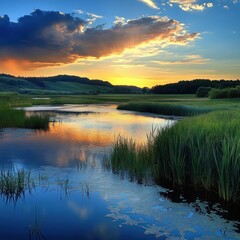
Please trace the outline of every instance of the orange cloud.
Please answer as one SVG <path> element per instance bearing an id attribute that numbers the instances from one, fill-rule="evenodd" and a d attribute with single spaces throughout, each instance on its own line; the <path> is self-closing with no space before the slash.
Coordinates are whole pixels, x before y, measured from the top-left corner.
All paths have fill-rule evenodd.
<path id="1" fill-rule="evenodd" d="M 146 4 L 150 7 L 155 9 L 159 9 L 159 8 L 153 0 L 138 0 Z"/>
<path id="2" fill-rule="evenodd" d="M 61 64 L 73 63 L 79 59 L 97 58 L 96 59 L 115 54 L 116 55 L 123 53 L 127 49 L 133 49 L 143 44 L 148 44 L 152 42 L 156 42 L 160 45 L 178 44 L 182 45 L 194 40 L 199 37 L 199 33 L 188 33 L 183 24 L 175 20 L 169 19 L 165 17 L 155 16 L 142 17 L 137 19 L 124 20 L 118 21 L 110 28 L 106 29 L 102 26 L 93 27 L 89 27 L 85 21 L 67 14 L 51 11 L 46 11 L 36 10 L 30 15 L 24 16 L 16 23 L 12 23 L 7 16 L 0 18 L 0 32 L 3 33 L 0 37 L 0 62 L 4 62 L 7 58 L 20 60 L 26 64 L 20 64 L 19 67 L 30 69 L 48 66 L 55 66 Z"/>

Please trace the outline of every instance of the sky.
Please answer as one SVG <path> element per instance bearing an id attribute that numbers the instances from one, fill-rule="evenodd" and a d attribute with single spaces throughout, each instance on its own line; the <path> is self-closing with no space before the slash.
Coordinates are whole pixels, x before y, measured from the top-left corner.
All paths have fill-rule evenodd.
<path id="1" fill-rule="evenodd" d="M 141 87 L 159 85 L 182 80 L 203 79 L 240 79 L 240 0 L 17 0 L 0 0 L 0 72 L 21 76 L 50 76 L 62 74 L 75 75 L 88 78 L 105 80 L 118 85 L 135 85 Z"/>

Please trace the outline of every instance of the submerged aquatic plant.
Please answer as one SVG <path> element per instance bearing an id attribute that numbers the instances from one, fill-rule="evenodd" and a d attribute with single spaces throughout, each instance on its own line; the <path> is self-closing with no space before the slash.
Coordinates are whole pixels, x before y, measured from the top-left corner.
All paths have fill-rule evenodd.
<path id="1" fill-rule="evenodd" d="M 60 179 L 62 180 L 58 179 L 57 182 L 57 186 L 61 187 L 60 188 L 60 195 L 62 198 L 62 192 L 66 198 L 68 198 L 70 194 L 70 186 L 69 182 L 70 182 L 68 178 L 65 179 Z"/>
<path id="2" fill-rule="evenodd" d="M 30 177 L 30 171 L 20 170 L 17 171 L 13 170 L 2 171 L 0 173 L 0 195 L 5 198 L 6 198 L 7 203 L 9 201 L 13 201 L 15 202 L 24 195 L 25 191 L 27 190 L 31 191 L 32 185 L 32 183 Z"/>
<path id="3" fill-rule="evenodd" d="M 38 216 L 37 211 L 35 208 L 35 213 L 34 222 L 33 224 L 29 226 L 29 240 L 35 239 L 36 240 L 43 240 L 47 238 L 43 235 L 41 228 L 40 222 Z"/>
<path id="4" fill-rule="evenodd" d="M 85 150 L 83 155 L 85 156 L 83 157 L 76 157 L 76 161 L 77 169 L 80 170 L 89 169 L 87 168 L 92 169 L 96 168 L 97 164 L 96 160 L 93 154 L 92 156 L 89 151 Z"/>
<path id="5" fill-rule="evenodd" d="M 90 197 L 91 188 L 89 183 L 86 182 L 81 184 L 82 186 L 82 190 L 81 188 L 82 194 L 83 198 L 85 195 L 87 198 L 91 198 Z"/>

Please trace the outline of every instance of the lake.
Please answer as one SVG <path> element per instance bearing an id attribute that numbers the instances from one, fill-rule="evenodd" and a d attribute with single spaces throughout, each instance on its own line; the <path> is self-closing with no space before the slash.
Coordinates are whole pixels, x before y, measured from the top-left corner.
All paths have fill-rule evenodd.
<path id="1" fill-rule="evenodd" d="M 223 211 L 216 202 L 209 211 L 209 202 L 199 200 L 189 203 L 183 199 L 181 203 L 173 202 L 162 194 L 169 190 L 154 184 L 140 184 L 106 170 L 102 163 L 104 157 L 109 151 L 115 138 L 119 136 L 131 137 L 140 143 L 146 141 L 147 134 L 157 127 L 161 128 L 174 124 L 175 120 L 161 118 L 156 115 L 144 114 L 116 110 L 116 105 L 111 104 L 103 105 L 75 105 L 53 106 L 41 106 L 26 108 L 27 113 L 36 112 L 46 112 L 51 113 L 51 123 L 48 131 L 38 131 L 23 129 L 3 129 L 0 133 L 0 158 L 2 171 L 10 170 L 15 171 L 23 169 L 30 172 L 30 183 L 28 188 L 16 197 L 1 193 L 0 208 L 0 239 L 139 239 L 232 239 L 240 239 L 239 228 L 239 222 L 226 220 L 218 213 Z"/>

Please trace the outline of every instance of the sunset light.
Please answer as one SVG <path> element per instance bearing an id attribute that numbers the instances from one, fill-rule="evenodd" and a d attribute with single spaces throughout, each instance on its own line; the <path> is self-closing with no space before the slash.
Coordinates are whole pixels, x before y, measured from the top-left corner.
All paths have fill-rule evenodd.
<path id="1" fill-rule="evenodd" d="M 0 0 L 0 240 L 30 239 L 73 240 L 240 240 L 240 42 L 240 0 Z"/>
<path id="2" fill-rule="evenodd" d="M 190 80 L 196 78 L 221 79 L 237 79 L 239 75 L 240 56 L 239 39 L 240 30 L 238 22 L 240 2 L 235 0 L 221 1 L 174 0 L 166 1 L 141 0 L 129 1 L 125 0 L 110 2 L 106 0 L 85 2 L 86 1 L 62 1 L 50 0 L 48 4 L 44 1 L 34 1 L 26 0 L 23 7 L 20 2 L 7 1 L 0 4 L 0 27 L 1 33 L 0 40 L 0 72 L 24 76 L 51 76 L 59 74 L 66 74 L 106 80 L 112 83 L 122 85 L 150 86 L 183 80 Z"/>

